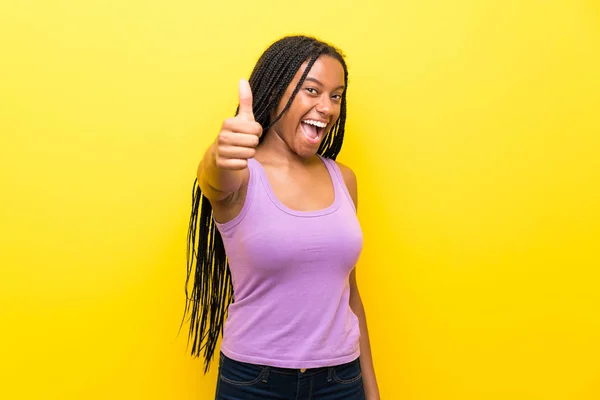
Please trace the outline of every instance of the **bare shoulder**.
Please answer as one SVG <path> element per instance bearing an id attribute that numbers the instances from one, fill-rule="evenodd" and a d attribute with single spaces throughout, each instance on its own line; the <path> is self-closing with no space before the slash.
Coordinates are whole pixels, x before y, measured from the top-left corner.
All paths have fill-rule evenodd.
<path id="1" fill-rule="evenodd" d="M 356 208 L 358 203 L 357 177 L 353 170 L 348 166 L 340 162 L 336 161 L 336 163 L 340 170 L 345 183 L 348 190 L 353 200 Z"/>

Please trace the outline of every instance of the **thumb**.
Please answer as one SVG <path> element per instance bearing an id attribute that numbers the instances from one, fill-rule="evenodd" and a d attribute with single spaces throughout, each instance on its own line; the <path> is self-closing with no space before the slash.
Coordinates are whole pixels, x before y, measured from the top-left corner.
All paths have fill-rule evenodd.
<path id="1" fill-rule="evenodd" d="M 251 88 L 249 82 L 243 79 L 241 79 L 239 83 L 239 106 L 238 115 L 245 119 L 254 121 L 253 106 L 253 98 Z"/>

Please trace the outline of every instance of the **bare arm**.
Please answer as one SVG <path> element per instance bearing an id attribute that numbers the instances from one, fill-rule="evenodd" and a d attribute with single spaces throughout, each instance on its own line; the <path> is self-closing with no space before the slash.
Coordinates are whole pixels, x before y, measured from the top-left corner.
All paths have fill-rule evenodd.
<path id="1" fill-rule="evenodd" d="M 244 173 L 248 174 L 247 170 L 229 170 L 218 167 L 216 160 L 216 150 L 217 144 L 213 143 L 205 152 L 203 157 L 198 167 L 197 172 L 198 183 L 203 193 L 209 200 L 217 202 L 223 201 L 239 190 L 244 178 Z"/>
<path id="2" fill-rule="evenodd" d="M 359 321 L 360 331 L 360 349 L 361 357 L 360 362 L 365 390 L 366 400 L 380 400 L 379 390 L 376 378 L 374 364 L 371 349 L 365 310 L 359 291 L 356 276 L 356 266 L 350 276 L 350 307 L 357 317 Z M 357 180 L 353 171 L 349 168 L 341 163 L 337 163 L 339 166 L 345 181 L 347 187 L 356 207 L 358 207 Z"/>
<path id="3" fill-rule="evenodd" d="M 360 332 L 360 349 L 361 357 L 360 361 L 366 396 L 366 400 L 380 400 L 379 390 L 376 378 L 373 360 L 371 351 L 370 342 L 365 311 L 361 297 L 358 288 L 356 280 L 356 269 L 351 273 L 350 282 L 351 289 L 350 296 L 350 306 L 353 311 L 359 320 Z"/>

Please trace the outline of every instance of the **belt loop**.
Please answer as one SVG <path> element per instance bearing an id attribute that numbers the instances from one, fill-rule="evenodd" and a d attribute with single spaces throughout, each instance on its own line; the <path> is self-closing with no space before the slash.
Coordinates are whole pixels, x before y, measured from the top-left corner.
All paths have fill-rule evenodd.
<path id="1" fill-rule="evenodd" d="M 266 366 L 264 371 L 263 372 L 262 382 L 264 383 L 268 383 L 269 374 L 270 370 L 270 367 L 268 366 Z"/>
<path id="2" fill-rule="evenodd" d="M 333 367 L 329 367 L 328 370 L 327 382 L 331 382 L 332 381 Z"/>

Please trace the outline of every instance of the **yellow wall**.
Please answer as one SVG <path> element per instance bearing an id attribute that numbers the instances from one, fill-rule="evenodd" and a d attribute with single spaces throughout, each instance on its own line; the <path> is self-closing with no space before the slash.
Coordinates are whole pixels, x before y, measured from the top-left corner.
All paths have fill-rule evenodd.
<path id="1" fill-rule="evenodd" d="M 446 1 L 442 0 L 350 2 L 302 1 L 122 1 L 12 1 L 0 5 L 0 266 L 0 399 L 209 399 L 214 391 L 215 373 L 201 377 L 201 364 L 185 353 L 185 335 L 176 336 L 184 304 L 185 238 L 195 168 L 202 152 L 236 104 L 238 78 L 248 76 L 258 55 L 273 40 L 287 33 L 311 33 L 333 42 L 346 51 L 351 74 L 347 141 L 340 160 L 353 166 L 359 178 L 360 214 L 366 241 L 358 276 L 367 310 L 383 399 L 415 400 L 600 399 L 600 138 L 600 7 L 596 1 Z"/>

